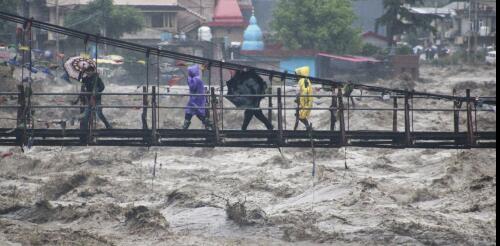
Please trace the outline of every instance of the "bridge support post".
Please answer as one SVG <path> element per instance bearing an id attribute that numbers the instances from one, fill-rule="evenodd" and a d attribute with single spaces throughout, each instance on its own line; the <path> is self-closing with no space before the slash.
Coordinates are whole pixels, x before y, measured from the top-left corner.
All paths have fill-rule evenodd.
<path id="1" fill-rule="evenodd" d="M 336 125 L 337 117 L 336 113 L 338 109 L 338 103 L 337 98 L 335 94 L 335 88 L 332 87 L 331 108 L 330 106 L 331 119 L 330 130 L 333 133 L 335 131 Z M 335 140 L 333 137 L 330 140 L 332 146 L 334 144 Z"/>
<path id="2" fill-rule="evenodd" d="M 161 74 L 160 67 L 160 57 L 158 53 L 157 58 L 157 90 L 158 88 L 157 96 L 158 94 L 157 101 L 157 106 L 161 105 L 161 97 L 160 92 L 161 94 L 160 85 Z M 161 110 L 158 106 L 157 108 L 157 127 L 160 127 L 161 124 L 160 123 Z M 158 135 L 159 137 L 159 134 Z"/>
<path id="3" fill-rule="evenodd" d="M 145 86 L 143 86 L 143 109 L 141 117 L 142 125 L 142 129 L 144 130 L 148 130 L 147 113 L 148 115 L 148 100 L 147 87 Z"/>
<path id="4" fill-rule="evenodd" d="M 398 101 L 398 95 L 395 95 L 393 99 L 393 133 L 398 133 L 398 106 L 399 108 Z M 393 142 L 394 145 L 398 145 L 398 138 L 396 137 L 394 137 Z"/>
<path id="5" fill-rule="evenodd" d="M 342 88 L 339 88 L 338 91 L 339 116 L 340 126 L 340 142 L 341 146 L 343 146 L 347 145 L 346 130 L 345 117 L 344 106 L 343 93 Z"/>
<path id="6" fill-rule="evenodd" d="M 269 82 L 270 86 L 268 90 L 269 96 L 268 101 L 269 99 L 269 104 L 268 102 L 269 107 L 268 114 L 268 118 L 272 125 L 273 119 L 273 85 L 273 81 L 274 77 L 272 73 L 269 77 Z"/>
<path id="7" fill-rule="evenodd" d="M 212 66 L 209 62 L 206 68 L 208 72 L 208 87 L 205 87 L 204 95 L 210 93 L 210 89 L 208 89 L 212 87 Z M 206 113 L 207 120 L 208 119 L 210 119 L 211 114 L 211 110 L 209 109 L 205 109 Z M 210 105 L 211 101 L 211 97 L 210 96 L 206 96 L 206 105 Z M 208 106 L 206 107 L 208 108 Z"/>
<path id="8" fill-rule="evenodd" d="M 472 116 L 472 105 L 471 90 L 469 89 L 468 88 L 466 92 L 467 104 L 467 147 L 470 148 L 474 146 L 475 145 L 474 128 L 474 120 Z"/>
<path id="9" fill-rule="evenodd" d="M 412 144 L 411 134 L 410 113 L 410 102 L 409 104 L 410 97 L 410 93 L 407 91 L 406 90 L 405 97 L 405 143 L 407 147 L 410 147 Z"/>
<path id="10" fill-rule="evenodd" d="M 280 147 L 283 143 L 283 110 L 282 93 L 281 88 L 278 88 L 277 90 L 277 94 L 278 112 L 278 127 L 279 133 L 278 140 Z"/>
<path id="11" fill-rule="evenodd" d="M 453 101 L 454 117 L 454 130 L 455 136 L 458 136 L 460 132 L 460 110 L 461 106 L 459 105 L 462 104 L 458 101 Z M 457 145 L 461 143 L 460 142 L 458 138 L 454 141 Z M 456 89 L 454 89 L 453 92 L 453 96 L 456 96 Z"/>
<path id="12" fill-rule="evenodd" d="M 153 144 L 157 144 L 158 141 L 157 136 L 158 136 L 157 131 L 157 101 L 156 86 L 153 86 L 152 88 L 152 92 L 151 97 L 152 95 L 152 101 L 151 105 L 152 109 L 152 127 L 151 140 Z"/>
<path id="13" fill-rule="evenodd" d="M 223 71 L 223 67 L 221 63 L 220 70 L 220 104 L 221 122 L 221 129 L 223 132 L 224 128 L 224 84 Z"/>
<path id="14" fill-rule="evenodd" d="M 213 123 L 213 128 L 215 135 L 215 143 L 216 145 L 220 143 L 220 138 L 219 125 L 218 116 L 217 109 L 218 111 L 217 104 L 217 97 L 215 92 L 215 88 L 212 87 L 211 90 L 211 104 L 213 119 L 214 125 Z"/>
<path id="15" fill-rule="evenodd" d="M 282 101 L 283 113 L 283 126 L 284 130 L 287 130 L 287 96 L 286 89 L 287 91 L 286 84 L 288 71 L 285 71 L 285 72 L 282 77 L 283 89 L 282 93 L 283 97 L 282 96 L 283 103 Z"/>
<path id="16" fill-rule="evenodd" d="M 26 142 L 27 138 L 27 132 L 26 134 L 27 127 L 26 100 L 25 89 L 23 85 L 18 85 L 18 107 L 16 125 L 17 132 L 16 133 L 16 140 L 19 145 L 23 145 Z"/>
<path id="17" fill-rule="evenodd" d="M 397 94 L 393 99 L 393 109 L 394 107 L 393 114 L 393 132 L 398 132 L 398 99 Z"/>

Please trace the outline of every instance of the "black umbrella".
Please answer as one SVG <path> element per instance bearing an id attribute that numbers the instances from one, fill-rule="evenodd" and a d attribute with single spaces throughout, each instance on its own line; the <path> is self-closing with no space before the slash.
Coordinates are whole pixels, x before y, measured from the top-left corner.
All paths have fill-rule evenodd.
<path id="1" fill-rule="evenodd" d="M 241 108 L 260 108 L 260 101 L 263 99 L 267 89 L 267 85 L 263 79 L 254 71 L 253 71 L 241 72 L 239 71 L 231 80 L 227 81 L 228 91 L 229 96 L 228 100 L 232 102 L 236 107 Z M 241 95 L 262 95 L 262 97 L 246 97 Z"/>

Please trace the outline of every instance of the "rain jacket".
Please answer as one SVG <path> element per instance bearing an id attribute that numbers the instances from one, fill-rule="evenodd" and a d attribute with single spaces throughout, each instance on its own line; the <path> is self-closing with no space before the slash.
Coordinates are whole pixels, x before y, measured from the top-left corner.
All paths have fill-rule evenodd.
<path id="1" fill-rule="evenodd" d="M 98 74 L 96 73 L 92 73 L 91 75 L 86 77 L 82 79 L 83 84 L 85 87 L 86 92 L 92 93 L 101 93 L 105 90 L 105 86 L 102 80 Z M 102 96 L 99 94 L 97 95 L 96 96 L 96 100 L 100 103 Z M 90 101 L 91 96 L 87 94 L 87 97 Z"/>
<path id="2" fill-rule="evenodd" d="M 190 91 L 191 96 L 187 105 L 188 108 L 184 109 L 186 114 L 201 116 L 203 117 L 206 116 L 206 96 L 204 96 L 206 92 L 204 83 L 201 78 L 200 72 L 200 68 L 197 64 L 188 68 L 188 84 Z M 202 94 L 203 96 L 198 96 Z"/>
<path id="3" fill-rule="evenodd" d="M 304 96 L 312 96 L 313 94 L 312 84 L 310 80 L 308 79 L 303 78 L 299 80 L 299 96 L 301 96 L 299 99 L 299 119 L 304 120 L 309 118 L 311 113 L 311 109 L 313 106 L 313 97 L 301 97 Z M 296 70 L 296 74 L 301 76 L 305 76 L 309 77 L 310 75 L 310 68 L 308 67 L 301 67 Z"/>

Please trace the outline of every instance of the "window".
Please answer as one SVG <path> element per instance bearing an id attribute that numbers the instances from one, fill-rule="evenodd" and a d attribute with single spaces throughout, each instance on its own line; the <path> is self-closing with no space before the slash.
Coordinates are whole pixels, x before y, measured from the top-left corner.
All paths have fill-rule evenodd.
<path id="1" fill-rule="evenodd" d="M 165 23 L 166 27 L 170 28 L 174 28 L 175 26 L 175 13 L 165 13 Z"/>
<path id="2" fill-rule="evenodd" d="M 155 28 L 175 28 L 176 26 L 176 13 L 166 12 L 153 12 L 148 14 L 146 18 L 149 20 L 150 26 L 150 27 Z"/>
<path id="3" fill-rule="evenodd" d="M 156 28 L 163 28 L 164 26 L 164 17 L 163 13 L 152 13 L 151 16 L 151 27 Z"/>

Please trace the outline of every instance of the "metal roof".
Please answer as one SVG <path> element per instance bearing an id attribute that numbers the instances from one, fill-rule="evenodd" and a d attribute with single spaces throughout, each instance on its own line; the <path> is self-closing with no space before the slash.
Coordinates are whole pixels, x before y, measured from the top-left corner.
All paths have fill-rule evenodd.
<path id="1" fill-rule="evenodd" d="M 119 5 L 141 6 L 177 6 L 179 1 L 175 0 L 113 0 L 114 4 Z M 61 6 L 76 5 L 83 5 L 87 4 L 93 0 L 59 0 L 59 5 Z M 49 0 L 51 1 L 47 1 L 47 5 L 51 6 L 51 7 L 55 5 L 55 0 Z"/>

